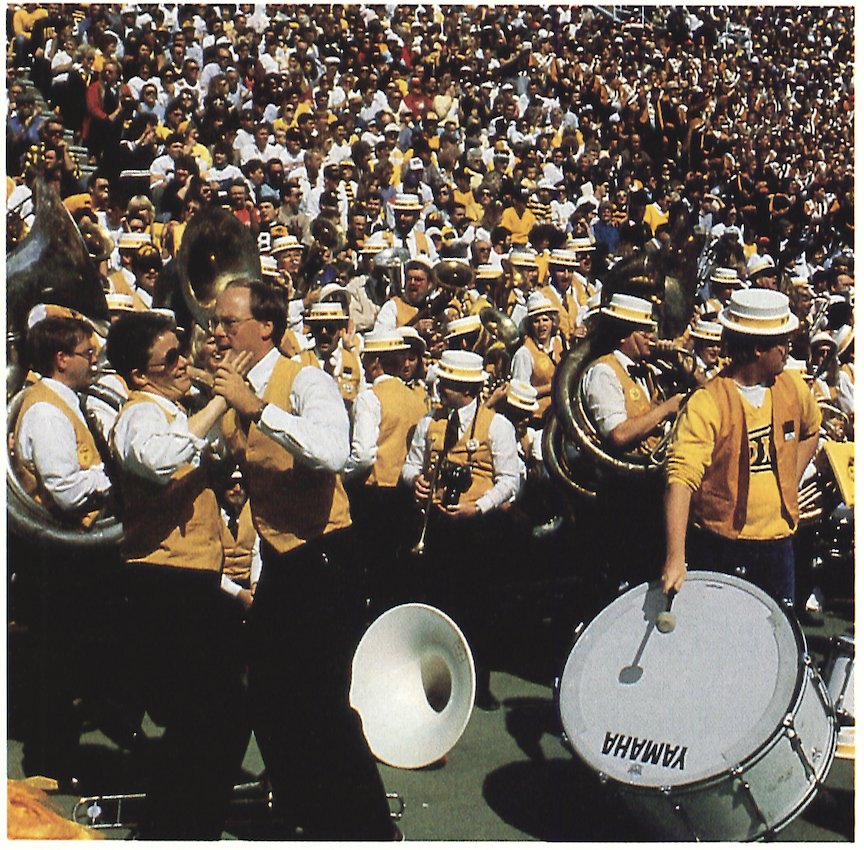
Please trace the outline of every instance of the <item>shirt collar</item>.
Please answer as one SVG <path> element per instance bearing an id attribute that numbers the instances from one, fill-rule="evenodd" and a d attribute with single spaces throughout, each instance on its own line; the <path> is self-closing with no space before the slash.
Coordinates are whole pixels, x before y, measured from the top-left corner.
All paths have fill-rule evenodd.
<path id="1" fill-rule="evenodd" d="M 281 355 L 278 348 L 274 347 L 251 369 L 247 375 L 247 379 L 257 394 L 260 394 L 266 387 L 278 361 Z"/>
<path id="2" fill-rule="evenodd" d="M 80 401 L 76 392 L 66 385 L 52 378 L 42 378 L 43 382 L 47 387 L 53 391 L 83 420 L 84 418 L 80 408 Z"/>

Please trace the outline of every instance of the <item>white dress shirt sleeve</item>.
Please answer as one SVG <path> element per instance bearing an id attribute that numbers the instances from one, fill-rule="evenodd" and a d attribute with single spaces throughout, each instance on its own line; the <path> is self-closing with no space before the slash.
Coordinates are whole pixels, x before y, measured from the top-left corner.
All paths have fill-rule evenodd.
<path id="1" fill-rule="evenodd" d="M 427 413 L 419 422 L 415 430 L 401 473 L 402 480 L 413 487 L 415 479 L 424 472 L 425 459 L 426 437 L 432 418 L 432 413 Z"/>
<path id="2" fill-rule="evenodd" d="M 505 417 L 497 413 L 490 424 L 489 436 L 493 462 L 493 487 L 477 500 L 476 505 L 483 514 L 515 498 L 521 488 L 524 477 L 524 465 L 519 458 L 514 425 Z"/>
<path id="3" fill-rule="evenodd" d="M 17 450 L 24 461 L 34 465 L 43 484 L 60 510 L 73 511 L 83 507 L 91 496 L 106 493 L 112 486 L 101 462 L 83 470 L 78 462 L 77 441 L 74 429 L 67 416 L 54 405 L 47 402 L 37 402 L 30 407 L 24 415 L 20 424 Z"/>
<path id="4" fill-rule="evenodd" d="M 374 326 L 374 332 L 396 330 L 397 326 L 397 310 L 395 301 L 391 299 L 386 302 L 381 308 L 376 318 Z"/>
<path id="5" fill-rule="evenodd" d="M 120 414 L 114 428 L 114 448 L 121 466 L 128 471 L 154 482 L 166 485 L 174 474 L 186 463 L 196 467 L 200 464 L 202 451 L 208 446 L 207 440 L 198 438 L 189 433 L 186 416 L 181 411 L 171 423 L 157 402 L 134 404 Z"/>
<path id="6" fill-rule="evenodd" d="M 350 455 L 344 471 L 347 476 L 372 467 L 376 461 L 382 411 L 380 400 L 370 388 L 359 393 L 354 403 L 354 423 Z"/>
<path id="7" fill-rule="evenodd" d="M 530 384 L 531 378 L 534 368 L 534 363 L 532 355 L 526 346 L 522 346 L 516 352 L 513 358 L 511 373 L 512 380 L 519 381 Z"/>
<path id="8" fill-rule="evenodd" d="M 605 439 L 619 425 L 627 420 L 626 405 L 623 388 L 612 367 L 605 363 L 598 363 L 590 367 L 583 380 L 583 388 L 588 412 L 600 435 Z"/>
<path id="9" fill-rule="evenodd" d="M 350 425 L 347 412 L 338 387 L 332 377 L 320 369 L 308 366 L 300 370 L 293 383 L 291 395 L 292 409 L 297 413 L 290 413 L 273 404 L 265 405 L 259 425 L 261 431 L 288 451 L 299 461 L 310 468 L 337 473 L 343 469 L 350 453 Z"/>

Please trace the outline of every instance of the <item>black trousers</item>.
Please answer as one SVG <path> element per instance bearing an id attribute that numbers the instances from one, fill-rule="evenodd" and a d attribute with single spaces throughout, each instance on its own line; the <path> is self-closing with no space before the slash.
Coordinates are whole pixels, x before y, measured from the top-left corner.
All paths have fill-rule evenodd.
<path id="1" fill-rule="evenodd" d="M 373 757 L 363 734 L 359 716 L 348 704 L 353 655 L 363 631 L 365 606 L 362 590 L 362 573 L 352 529 L 344 529 L 324 536 L 282 555 L 262 540 L 263 569 L 248 622 L 250 634 L 249 694 L 253 727 L 273 790 L 275 814 L 284 822 L 287 837 L 296 837 L 299 828 L 304 838 L 319 840 L 387 840 L 393 837 L 387 798 Z"/>
<path id="2" fill-rule="evenodd" d="M 137 643 L 138 658 L 147 709 L 155 721 L 166 728 L 160 742 L 148 752 L 146 814 L 140 828 L 140 838 L 175 839 L 220 839 L 224 826 L 230 794 L 239 776 L 250 736 L 242 680 L 243 649 L 237 646 L 236 602 L 219 590 L 219 574 L 146 565 L 128 566 L 129 597 Z"/>

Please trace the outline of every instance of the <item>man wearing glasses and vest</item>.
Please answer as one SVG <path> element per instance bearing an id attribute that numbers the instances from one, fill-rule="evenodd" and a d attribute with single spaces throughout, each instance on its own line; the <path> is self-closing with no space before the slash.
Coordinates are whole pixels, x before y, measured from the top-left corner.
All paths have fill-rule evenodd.
<path id="1" fill-rule="evenodd" d="M 274 793 L 274 812 L 285 827 L 285 836 L 322 840 L 389 840 L 395 836 L 385 792 L 358 716 L 348 701 L 353 652 L 363 632 L 365 607 L 348 502 L 339 474 L 349 456 L 349 418 L 337 385 L 324 370 L 287 359 L 277 349 L 286 324 L 285 294 L 257 281 L 230 283 L 215 303 L 214 334 L 219 350 L 250 353 L 252 364 L 246 380 L 227 369 L 217 371 L 214 390 L 232 407 L 222 422 L 227 444 L 239 459 L 248 481 L 252 517 L 261 539 L 262 572 L 248 619 L 250 644 L 249 693 L 253 727 Z"/>

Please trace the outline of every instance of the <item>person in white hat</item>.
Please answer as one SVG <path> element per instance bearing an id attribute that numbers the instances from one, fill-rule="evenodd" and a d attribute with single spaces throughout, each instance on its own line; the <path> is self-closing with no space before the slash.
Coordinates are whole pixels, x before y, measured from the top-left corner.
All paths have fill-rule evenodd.
<path id="1" fill-rule="evenodd" d="M 854 414 L 854 383 L 848 371 L 842 370 L 839 362 L 837 342 L 829 332 L 819 332 L 810 341 L 810 354 L 807 371 L 812 380 L 812 390 L 817 401 L 828 401 L 848 415 Z"/>
<path id="2" fill-rule="evenodd" d="M 696 371 L 695 375 L 700 384 L 718 374 L 724 364 L 721 357 L 721 343 L 722 327 L 719 323 L 698 319 L 691 328 L 690 335 L 696 360 Z"/>
<path id="3" fill-rule="evenodd" d="M 118 249 L 120 257 L 121 267 L 116 271 L 109 275 L 109 292 L 120 293 L 133 296 L 135 310 L 141 310 L 148 309 L 152 304 L 152 293 L 141 287 L 136 280 L 136 274 L 132 267 L 133 261 L 140 250 L 145 246 L 152 246 L 152 236 L 148 233 L 123 233 L 118 238 Z M 160 252 L 156 251 L 157 257 Z"/>
<path id="4" fill-rule="evenodd" d="M 538 402 L 538 419 L 545 419 L 551 404 L 552 383 L 556 367 L 560 362 L 564 352 L 564 346 L 561 338 L 557 332 L 559 324 L 559 311 L 541 291 L 535 291 L 530 294 L 527 301 L 527 314 L 523 324 L 525 331 L 524 343 L 514 354 L 511 370 L 512 381 L 528 384 L 535 388 Z"/>
<path id="5" fill-rule="evenodd" d="M 589 367 L 582 379 L 587 409 L 600 437 L 616 451 L 635 451 L 648 454 L 659 441 L 659 428 L 663 422 L 676 414 L 683 396 L 676 394 L 664 401 L 660 398 L 653 375 L 647 363 L 655 343 L 655 327 L 651 303 L 639 297 L 616 293 L 601 311 L 598 346 L 609 350 Z"/>
<path id="6" fill-rule="evenodd" d="M 795 601 L 795 568 L 792 539 L 798 524 L 798 480 L 816 451 L 821 418 L 815 399 L 799 373 L 785 369 L 791 335 L 798 323 L 784 294 L 768 290 L 735 291 L 719 318 L 730 362 L 721 375 L 694 392 L 681 412 L 666 458 L 665 519 L 667 550 L 662 572 L 664 590 L 680 589 L 689 568 L 734 573 L 754 582 L 791 611 Z M 699 526 L 688 534 L 688 518 Z"/>
<path id="7" fill-rule="evenodd" d="M 344 470 L 354 524 L 364 550 L 374 554 L 367 564 L 367 597 L 371 599 L 376 614 L 410 599 L 401 597 L 398 557 L 414 544 L 413 506 L 401 487 L 397 487 L 414 428 L 427 411 L 424 395 L 417 394 L 401 380 L 405 359 L 411 348 L 399 330 L 371 333 L 366 336 L 362 360 L 368 387 L 359 392 L 354 405 L 351 450 Z"/>
<path id="8" fill-rule="evenodd" d="M 429 344 L 434 329 L 435 321 L 432 317 L 417 318 L 419 313 L 434 292 L 431 262 L 424 256 L 418 256 L 407 261 L 403 268 L 403 284 L 402 293 L 394 294 L 381 308 L 377 316 L 373 330 L 393 330 L 410 324 L 415 327 Z"/>
<path id="9" fill-rule="evenodd" d="M 336 381 L 346 405 L 350 411 L 357 394 L 367 387 L 362 366 L 358 354 L 352 349 L 346 348 L 343 343 L 348 329 L 349 316 L 340 300 L 325 301 L 321 300 L 312 305 L 306 316 L 306 322 L 310 329 L 310 333 L 314 341 L 314 347 L 303 350 L 294 358 L 302 365 L 309 365 L 324 369 Z"/>
<path id="10" fill-rule="evenodd" d="M 387 203 L 387 216 L 389 220 L 392 214 L 391 230 L 393 247 L 407 248 L 413 260 L 422 255 L 427 256 L 433 265 L 438 261 L 438 253 L 432 239 L 427 237 L 423 228 L 420 223 L 420 219 L 423 206 L 420 199 L 416 194 L 399 192 Z"/>
<path id="11" fill-rule="evenodd" d="M 711 314 L 718 314 L 728 303 L 732 293 L 735 289 L 743 286 L 742 282 L 736 269 L 719 267 L 710 274 L 710 287 L 711 293 L 700 309 L 700 313 L 704 316 Z"/>
<path id="12" fill-rule="evenodd" d="M 516 497 L 522 485 L 523 469 L 519 460 L 514 427 L 505 417 L 479 403 L 479 395 L 485 379 L 483 357 L 469 351 L 445 351 L 435 368 L 442 407 L 422 417 L 415 431 L 400 477 L 413 489 L 417 503 L 429 509 L 425 556 L 441 575 L 433 591 L 443 607 L 462 627 L 478 665 L 477 706 L 492 711 L 500 705 L 491 693 L 488 660 L 488 606 L 481 602 L 486 579 L 484 564 L 488 564 L 487 541 L 504 535 L 507 520 L 499 509 Z"/>
<path id="13" fill-rule="evenodd" d="M 568 349 L 579 339 L 585 336 L 586 330 L 579 320 L 579 311 L 593 292 L 588 290 L 587 286 L 576 286 L 575 281 L 575 274 L 579 265 L 575 251 L 564 249 L 555 249 L 549 257 L 549 282 L 539 290 L 558 309 L 560 332 Z"/>

